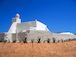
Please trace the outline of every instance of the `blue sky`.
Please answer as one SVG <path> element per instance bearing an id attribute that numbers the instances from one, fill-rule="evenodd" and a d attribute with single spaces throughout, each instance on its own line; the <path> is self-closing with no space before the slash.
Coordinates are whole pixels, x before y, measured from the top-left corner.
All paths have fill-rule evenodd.
<path id="1" fill-rule="evenodd" d="M 59 32 L 71 32 L 75 34 L 76 34 L 76 0 L 0 0 L 0 33 L 5 32 L 7 32 L 12 22 L 12 18 L 15 17 L 15 16 L 18 12 L 20 15 L 20 19 L 21 17 L 22 22 L 33 21 L 36 19 L 41 22 L 45 24 L 46 24 L 50 31 L 54 33 Z"/>

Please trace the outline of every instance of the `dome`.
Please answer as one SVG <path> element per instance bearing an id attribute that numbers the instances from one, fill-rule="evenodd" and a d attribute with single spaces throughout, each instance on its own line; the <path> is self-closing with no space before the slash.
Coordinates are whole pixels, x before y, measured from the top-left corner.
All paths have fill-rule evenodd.
<path id="1" fill-rule="evenodd" d="M 19 17 L 21 15 L 17 14 L 16 13 L 16 17 Z"/>

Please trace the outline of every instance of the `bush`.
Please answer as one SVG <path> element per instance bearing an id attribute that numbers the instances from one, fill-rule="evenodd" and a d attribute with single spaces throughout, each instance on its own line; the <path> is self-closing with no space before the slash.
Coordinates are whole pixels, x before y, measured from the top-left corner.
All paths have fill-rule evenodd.
<path id="1" fill-rule="evenodd" d="M 38 43 L 40 43 L 41 38 L 38 38 Z"/>
<path id="2" fill-rule="evenodd" d="M 68 40 L 71 41 L 71 39 Z"/>
<path id="3" fill-rule="evenodd" d="M 66 41 L 69 41 L 69 39 L 66 39 Z"/>
<path id="4" fill-rule="evenodd" d="M 34 40 L 34 39 L 32 39 L 31 41 L 33 44 Z"/>
<path id="5" fill-rule="evenodd" d="M 7 42 L 9 43 L 10 42 L 9 38 Z"/>
<path id="6" fill-rule="evenodd" d="M 15 40 L 12 42 L 15 43 L 17 41 Z"/>
<path id="7" fill-rule="evenodd" d="M 50 39 L 48 37 L 47 42 L 48 43 L 50 43 Z"/>
<path id="8" fill-rule="evenodd" d="M 54 44 L 56 40 L 54 39 L 56 38 L 53 38 L 53 42 Z"/>
<path id="9" fill-rule="evenodd" d="M 21 41 L 18 42 L 21 43 Z"/>
<path id="10" fill-rule="evenodd" d="M 24 43 L 27 43 L 27 38 L 28 37 L 24 38 Z"/>
<path id="11" fill-rule="evenodd" d="M 45 43 L 45 40 L 42 42 Z"/>
<path id="12" fill-rule="evenodd" d="M 8 42 L 6 41 L 8 40 L 4 40 L 4 43 Z"/>
<path id="13" fill-rule="evenodd" d="M 62 38 L 61 41 L 63 42 Z"/>
<path id="14" fill-rule="evenodd" d="M 76 41 L 76 38 L 75 39 Z"/>
<path id="15" fill-rule="evenodd" d="M 2 42 L 1 38 L 0 37 L 0 42 Z"/>
<path id="16" fill-rule="evenodd" d="M 58 42 L 60 42 L 59 39 Z"/>
<path id="17" fill-rule="evenodd" d="M 2 42 L 1 40 L 0 42 Z"/>
<path id="18" fill-rule="evenodd" d="M 72 39 L 75 40 L 75 38 Z"/>
<path id="19" fill-rule="evenodd" d="M 66 42 L 66 40 L 63 41 Z"/>

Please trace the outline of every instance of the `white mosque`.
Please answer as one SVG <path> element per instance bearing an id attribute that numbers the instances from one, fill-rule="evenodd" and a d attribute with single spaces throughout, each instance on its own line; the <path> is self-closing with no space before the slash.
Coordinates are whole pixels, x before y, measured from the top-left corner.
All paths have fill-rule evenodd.
<path id="1" fill-rule="evenodd" d="M 18 42 L 20 41 L 24 41 L 24 38 L 27 37 L 27 42 L 31 42 L 32 38 L 34 41 L 35 42 L 39 41 L 38 40 L 38 38 L 40 38 L 42 43 L 43 42 L 45 41 L 46 43 L 47 39 L 51 39 L 50 40 L 52 43 L 52 39 L 55 38 L 56 40 L 60 40 L 63 39 L 64 40 L 69 39 L 76 38 L 76 34 L 75 36 L 73 33 L 68 32 L 64 33 L 59 33 L 61 34 L 57 33 L 51 33 L 45 24 L 42 23 L 36 20 L 34 21 L 25 22 L 21 23 L 20 15 L 18 14 L 16 14 L 15 18 L 12 18 L 12 23 L 8 31 L 9 32 L 3 33 L 1 33 L 0 36 L 1 40 L 4 41 L 6 40 L 8 43 L 10 41 L 11 42 L 15 40 Z"/>

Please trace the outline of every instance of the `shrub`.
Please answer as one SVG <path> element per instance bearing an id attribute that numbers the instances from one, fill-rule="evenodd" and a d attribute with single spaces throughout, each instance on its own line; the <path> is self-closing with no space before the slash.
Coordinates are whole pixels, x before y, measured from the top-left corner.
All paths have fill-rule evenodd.
<path id="1" fill-rule="evenodd" d="M 72 41 L 73 41 L 73 39 L 69 39 Z"/>
<path id="2" fill-rule="evenodd" d="M 69 41 L 69 39 L 66 39 L 66 41 Z"/>
<path id="3" fill-rule="evenodd" d="M 2 42 L 1 38 L 0 37 L 0 42 Z"/>
<path id="4" fill-rule="evenodd" d="M 47 42 L 48 43 L 50 43 L 50 39 L 48 37 Z"/>
<path id="5" fill-rule="evenodd" d="M 42 42 L 45 43 L 45 40 Z"/>
<path id="6" fill-rule="evenodd" d="M 40 43 L 41 38 L 38 38 L 38 43 Z"/>
<path id="7" fill-rule="evenodd" d="M 34 40 L 34 39 L 32 39 L 31 41 L 33 44 Z"/>
<path id="8" fill-rule="evenodd" d="M 63 42 L 62 38 L 61 41 Z"/>
<path id="9" fill-rule="evenodd" d="M 21 43 L 21 41 L 18 42 Z"/>
<path id="10" fill-rule="evenodd" d="M 58 42 L 60 42 L 59 39 Z"/>
<path id="11" fill-rule="evenodd" d="M 7 42 L 9 43 L 10 42 L 9 38 Z"/>
<path id="12" fill-rule="evenodd" d="M 2 42 L 1 40 L 0 42 Z"/>
<path id="13" fill-rule="evenodd" d="M 72 41 L 72 39 L 69 40 Z"/>
<path id="14" fill-rule="evenodd" d="M 56 40 L 54 39 L 56 38 L 53 38 L 53 42 L 54 44 Z"/>
<path id="15" fill-rule="evenodd" d="M 15 43 L 17 41 L 15 40 L 12 42 Z"/>
<path id="16" fill-rule="evenodd" d="M 8 42 L 6 41 L 8 40 L 4 40 L 4 43 Z"/>
<path id="17" fill-rule="evenodd" d="M 63 41 L 66 42 L 66 40 Z"/>
<path id="18" fill-rule="evenodd" d="M 72 39 L 75 40 L 75 38 Z"/>
<path id="19" fill-rule="evenodd" d="M 71 41 L 71 39 L 68 40 Z"/>
<path id="20" fill-rule="evenodd" d="M 27 37 L 24 38 L 24 43 L 27 43 Z"/>

